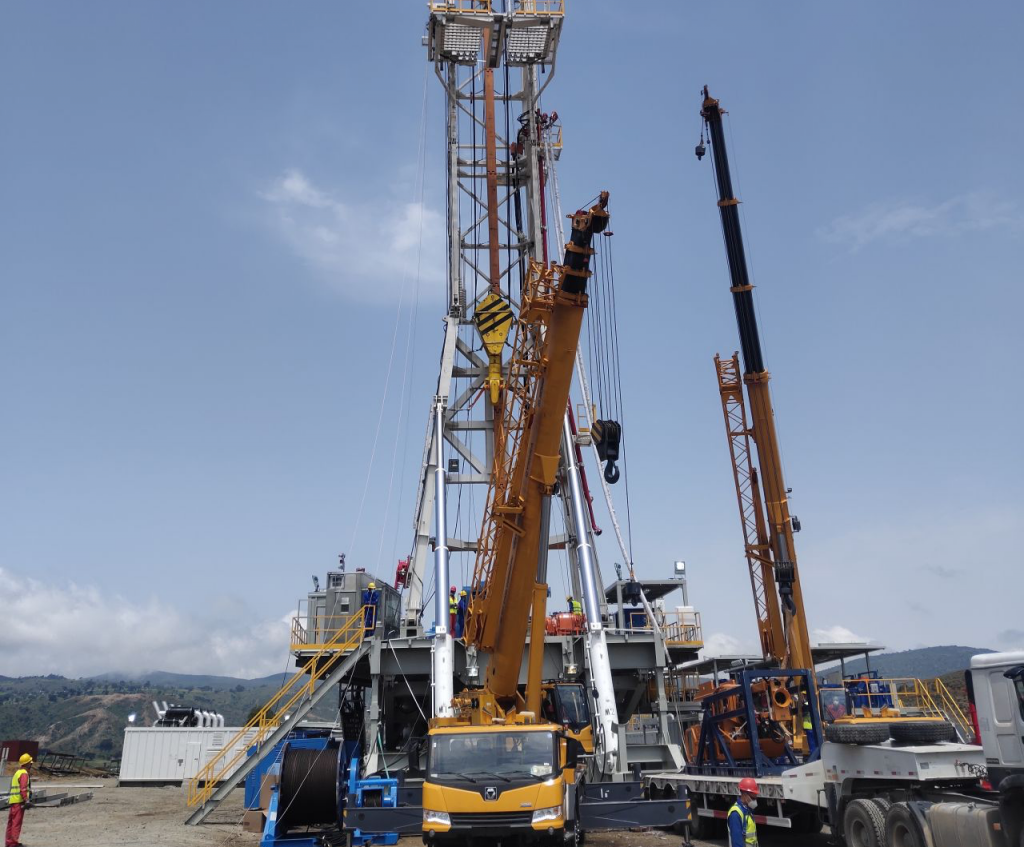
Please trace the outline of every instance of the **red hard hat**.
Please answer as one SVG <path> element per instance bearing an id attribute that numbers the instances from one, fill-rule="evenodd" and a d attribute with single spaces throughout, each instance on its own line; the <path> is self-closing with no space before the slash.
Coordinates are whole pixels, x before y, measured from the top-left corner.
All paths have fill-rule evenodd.
<path id="1" fill-rule="evenodd" d="M 739 787 L 740 792 L 744 792 L 754 796 L 759 795 L 759 789 L 757 783 L 753 778 L 748 777 L 740 780 Z"/>
<path id="2" fill-rule="evenodd" d="M 450 591 L 450 593 L 455 593 L 457 590 L 456 586 L 451 586 Z"/>

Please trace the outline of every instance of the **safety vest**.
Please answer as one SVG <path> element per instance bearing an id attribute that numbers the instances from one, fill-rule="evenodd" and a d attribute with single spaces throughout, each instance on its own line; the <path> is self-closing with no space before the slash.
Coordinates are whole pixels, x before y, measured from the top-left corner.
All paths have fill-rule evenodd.
<path id="1" fill-rule="evenodd" d="M 805 732 L 811 732 L 813 728 L 812 720 L 809 714 L 805 714 L 803 718 L 802 727 Z"/>
<path id="2" fill-rule="evenodd" d="M 571 612 L 574 614 L 582 614 L 582 604 L 577 600 L 573 599 L 571 602 Z"/>
<path id="3" fill-rule="evenodd" d="M 753 815 L 737 802 L 729 810 L 727 818 L 735 812 L 739 814 L 744 825 L 744 843 L 745 847 L 757 847 L 758 841 L 756 831 L 756 826 Z"/>
<path id="4" fill-rule="evenodd" d="M 25 768 L 19 768 L 14 774 L 12 778 L 8 804 L 12 805 L 21 804 L 29 801 L 31 795 L 30 776 L 27 784 L 26 796 L 23 798 L 21 794 L 20 783 L 20 779 L 23 774 L 29 774 Z"/>
<path id="5" fill-rule="evenodd" d="M 450 596 L 449 601 L 449 608 L 450 614 L 455 615 L 457 612 L 458 606 L 458 602 L 455 598 Z"/>

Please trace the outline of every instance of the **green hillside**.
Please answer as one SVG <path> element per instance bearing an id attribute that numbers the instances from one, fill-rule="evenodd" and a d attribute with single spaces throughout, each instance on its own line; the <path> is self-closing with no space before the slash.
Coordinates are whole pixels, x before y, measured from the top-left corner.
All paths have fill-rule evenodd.
<path id="1" fill-rule="evenodd" d="M 930 679 L 968 668 L 972 656 L 994 651 L 988 649 L 952 645 L 931 647 L 890 653 L 877 654 L 870 657 L 870 670 L 877 671 L 882 677 Z M 866 668 L 863 658 L 845 662 L 846 675 L 863 673 Z M 825 672 L 820 672 L 819 676 L 825 677 L 832 681 L 837 680 L 840 674 L 840 667 L 836 666 Z"/>
<path id="2" fill-rule="evenodd" d="M 272 677 L 273 683 L 268 685 L 266 680 L 245 680 L 222 677 L 196 677 L 204 681 L 218 680 L 218 685 L 179 686 L 156 683 L 152 680 L 132 681 L 99 678 L 74 680 L 54 675 L 42 677 L 0 678 L 0 725 L 4 739 L 29 739 L 39 741 L 41 748 L 99 759 L 117 758 L 120 754 L 129 714 L 136 713 L 136 726 L 152 726 L 156 718 L 151 701 L 155 700 L 222 713 L 227 726 L 242 726 L 253 710 L 265 704 L 280 688 L 281 676 Z M 153 673 L 156 678 L 182 676 Z"/>

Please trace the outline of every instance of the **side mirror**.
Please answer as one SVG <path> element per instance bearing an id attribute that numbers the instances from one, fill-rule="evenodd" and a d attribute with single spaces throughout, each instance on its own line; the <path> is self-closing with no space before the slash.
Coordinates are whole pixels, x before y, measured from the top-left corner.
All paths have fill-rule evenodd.
<path id="1" fill-rule="evenodd" d="M 578 765 L 580 757 L 584 751 L 583 745 L 576 739 L 568 735 L 565 737 L 566 743 L 566 760 L 565 767 L 575 769 Z"/>

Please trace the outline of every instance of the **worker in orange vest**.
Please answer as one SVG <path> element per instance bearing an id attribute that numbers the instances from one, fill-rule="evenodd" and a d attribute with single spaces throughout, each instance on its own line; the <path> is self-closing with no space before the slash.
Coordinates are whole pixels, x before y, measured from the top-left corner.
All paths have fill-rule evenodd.
<path id="1" fill-rule="evenodd" d="M 19 760 L 19 767 L 12 776 L 9 797 L 10 809 L 5 838 L 5 847 L 20 847 L 20 837 L 23 821 L 25 808 L 31 803 L 31 769 L 34 759 L 28 754 L 22 754 Z"/>

